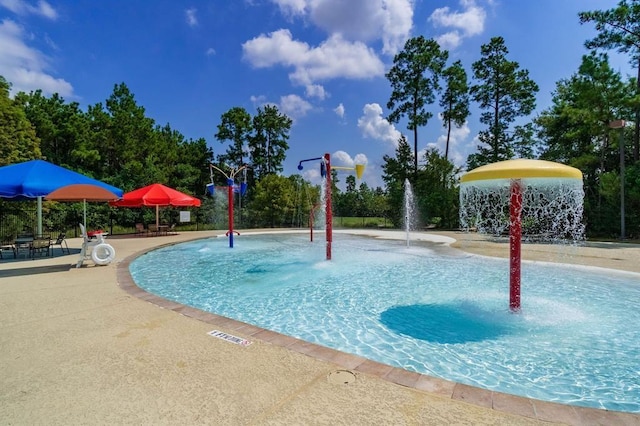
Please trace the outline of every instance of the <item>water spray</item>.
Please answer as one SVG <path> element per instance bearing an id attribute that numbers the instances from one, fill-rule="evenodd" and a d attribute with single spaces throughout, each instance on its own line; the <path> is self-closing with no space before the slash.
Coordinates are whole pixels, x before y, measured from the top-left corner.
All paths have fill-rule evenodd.
<path id="1" fill-rule="evenodd" d="M 239 235 L 239 232 L 233 230 L 234 220 L 233 199 L 234 177 L 240 172 L 247 169 L 249 165 L 244 165 L 236 169 L 231 169 L 228 174 L 213 164 L 210 164 L 210 173 L 213 186 L 213 169 L 224 175 L 227 180 L 228 202 L 228 226 L 229 228 L 226 234 L 229 239 L 229 247 L 233 249 L 234 237 L 234 232 Z M 245 175 L 245 186 L 246 184 L 246 173 Z"/>
<path id="2" fill-rule="evenodd" d="M 320 165 L 320 171 L 321 177 L 325 179 L 325 191 L 324 195 L 325 203 L 325 223 L 326 245 L 326 260 L 331 260 L 332 252 L 332 199 L 331 176 L 331 159 L 329 153 L 326 153 L 321 157 L 312 158 L 299 161 L 298 170 L 303 170 L 302 162 L 304 162 L 321 160 Z M 354 167 L 348 167 L 334 166 L 333 169 L 352 170 L 356 170 L 356 178 L 360 179 L 364 170 L 364 165 L 359 164 Z"/>
<path id="3" fill-rule="evenodd" d="M 555 241 L 569 239 L 576 241 L 584 239 L 584 226 L 582 222 L 584 192 L 582 186 L 582 172 L 572 167 L 548 161 L 517 159 L 490 164 L 474 169 L 461 177 L 460 196 L 460 218 L 461 228 L 468 231 L 475 228 L 478 232 L 500 235 L 508 229 L 510 249 L 510 300 L 509 305 L 512 312 L 519 312 L 521 308 L 520 288 L 521 284 L 521 248 L 523 220 L 525 214 L 527 223 L 542 240 Z M 508 202 L 508 211 L 504 210 Z"/>

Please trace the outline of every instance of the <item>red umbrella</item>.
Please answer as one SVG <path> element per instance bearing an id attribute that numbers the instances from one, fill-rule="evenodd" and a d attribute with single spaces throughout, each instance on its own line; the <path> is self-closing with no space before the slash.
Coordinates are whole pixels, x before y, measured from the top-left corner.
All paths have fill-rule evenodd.
<path id="1" fill-rule="evenodd" d="M 159 226 L 159 206 L 190 206 L 199 207 L 202 202 L 198 199 L 161 184 L 153 184 L 124 194 L 121 200 L 110 202 L 109 205 L 120 207 L 131 207 L 156 206 L 156 227 Z"/>

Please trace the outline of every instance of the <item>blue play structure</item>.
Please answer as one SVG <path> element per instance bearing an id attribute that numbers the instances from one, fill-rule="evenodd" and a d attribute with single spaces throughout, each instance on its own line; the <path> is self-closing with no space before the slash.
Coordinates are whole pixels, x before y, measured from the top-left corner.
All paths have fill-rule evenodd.
<path id="1" fill-rule="evenodd" d="M 235 194 L 239 194 L 243 196 L 246 194 L 248 183 L 244 182 L 239 184 L 233 184 L 232 189 Z M 212 183 L 206 185 L 206 190 L 208 195 L 213 196 L 216 190 L 221 191 L 225 191 L 229 190 L 227 186 L 216 186 Z"/>

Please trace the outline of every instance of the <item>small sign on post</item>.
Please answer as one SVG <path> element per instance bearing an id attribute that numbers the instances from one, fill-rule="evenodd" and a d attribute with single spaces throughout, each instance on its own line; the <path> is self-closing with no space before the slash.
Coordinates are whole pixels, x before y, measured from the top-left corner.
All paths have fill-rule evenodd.
<path id="1" fill-rule="evenodd" d="M 180 222 L 182 223 L 187 222 L 191 222 L 190 215 L 190 211 L 180 211 Z"/>

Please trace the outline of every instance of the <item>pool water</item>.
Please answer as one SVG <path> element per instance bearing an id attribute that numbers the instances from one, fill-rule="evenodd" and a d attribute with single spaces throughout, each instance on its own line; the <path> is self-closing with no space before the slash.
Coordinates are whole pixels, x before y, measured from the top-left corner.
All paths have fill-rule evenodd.
<path id="1" fill-rule="evenodd" d="M 549 401 L 621 411 L 640 413 L 640 275 L 607 270 L 528 262 L 522 264 L 522 314 L 509 312 L 508 261 L 440 249 L 436 244 L 407 247 L 405 241 L 384 240 L 334 233 L 332 261 L 325 261 L 325 241 L 310 242 L 308 234 L 249 234 L 235 238 L 235 248 L 229 249 L 227 238 L 213 238 L 170 246 L 147 253 L 131 263 L 130 271 L 138 286 L 161 297 L 308 341 L 405 369 L 492 390 Z"/>

